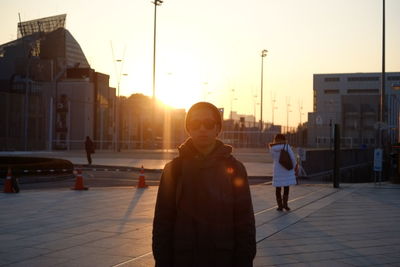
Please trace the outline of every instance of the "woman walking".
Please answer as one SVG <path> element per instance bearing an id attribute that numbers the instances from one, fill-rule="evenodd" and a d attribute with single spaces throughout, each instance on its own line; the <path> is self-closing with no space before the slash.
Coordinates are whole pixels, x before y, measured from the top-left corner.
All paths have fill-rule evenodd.
<path id="1" fill-rule="evenodd" d="M 272 184 L 276 189 L 276 199 L 278 207 L 277 210 L 281 211 L 284 209 L 288 211 L 290 210 L 288 205 L 289 191 L 289 185 L 296 185 L 296 180 L 294 168 L 296 164 L 295 156 L 289 144 L 287 144 L 285 136 L 282 134 L 277 134 L 274 139 L 272 143 L 269 144 L 272 157 L 273 161 L 273 175 Z M 289 170 L 280 164 L 279 162 L 281 151 L 282 149 L 286 150 L 290 157 L 292 164 L 292 168 Z M 282 197 L 281 190 L 282 186 L 284 190 Z"/>

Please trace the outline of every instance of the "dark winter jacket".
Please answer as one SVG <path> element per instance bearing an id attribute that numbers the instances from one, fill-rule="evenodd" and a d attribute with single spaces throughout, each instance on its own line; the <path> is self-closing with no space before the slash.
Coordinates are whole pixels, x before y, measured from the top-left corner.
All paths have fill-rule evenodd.
<path id="1" fill-rule="evenodd" d="M 86 139 L 85 144 L 85 149 L 87 153 L 94 153 L 95 151 L 95 145 L 91 139 Z"/>
<path id="2" fill-rule="evenodd" d="M 153 226 L 153 252 L 157 267 L 229 267 L 233 266 L 242 267 L 251 266 L 256 253 L 255 224 L 253 209 L 246 171 L 243 165 L 231 155 L 232 148 L 218 141 L 214 151 L 207 156 L 203 156 L 194 147 L 190 138 L 184 144 L 179 147 L 179 156 L 165 166 L 161 179 L 158 193 Z"/>

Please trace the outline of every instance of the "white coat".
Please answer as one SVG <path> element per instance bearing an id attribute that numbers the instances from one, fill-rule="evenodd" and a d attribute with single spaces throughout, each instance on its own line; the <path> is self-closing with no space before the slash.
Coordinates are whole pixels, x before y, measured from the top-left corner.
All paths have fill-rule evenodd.
<path id="1" fill-rule="evenodd" d="M 279 162 L 280 152 L 282 148 L 283 150 L 284 144 L 274 144 L 270 149 L 273 161 L 273 174 L 272 185 L 276 187 L 288 186 L 297 184 L 296 183 L 296 179 L 294 170 L 296 163 L 296 159 L 294 153 L 291 148 L 288 144 L 285 149 L 289 150 L 288 151 L 293 164 L 293 169 L 289 170 L 288 170 L 282 166 Z"/>

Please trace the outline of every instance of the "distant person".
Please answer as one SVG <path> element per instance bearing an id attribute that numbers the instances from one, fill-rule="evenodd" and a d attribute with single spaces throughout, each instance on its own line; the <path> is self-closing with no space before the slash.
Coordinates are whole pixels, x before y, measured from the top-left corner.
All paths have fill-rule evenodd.
<path id="1" fill-rule="evenodd" d="M 282 134 L 277 134 L 274 138 L 273 142 L 269 144 L 272 157 L 273 161 L 273 175 L 272 184 L 276 189 L 276 199 L 278 207 L 277 210 L 281 211 L 284 209 L 288 211 L 290 210 L 288 205 L 289 191 L 289 186 L 297 184 L 296 183 L 295 169 L 296 163 L 296 159 L 294 154 L 289 144 L 287 144 L 285 136 Z M 289 170 L 282 166 L 279 162 L 280 155 L 281 151 L 284 147 L 289 152 L 290 158 L 292 162 L 293 168 Z M 282 197 L 281 190 L 283 186 L 283 195 Z"/>
<path id="2" fill-rule="evenodd" d="M 185 122 L 185 127 L 189 137 L 179 148 L 179 156 L 166 164 L 163 171 L 158 191 L 153 224 L 153 253 L 157 267 L 189 267 L 193 266 L 222 267 L 248 267 L 253 266 L 253 260 L 256 254 L 255 223 L 253 208 L 246 170 L 242 163 L 232 156 L 232 147 L 224 144 L 217 138 L 222 128 L 222 120 L 219 110 L 212 104 L 205 102 L 200 102 L 193 105 L 188 111 Z"/>
<path id="3" fill-rule="evenodd" d="M 91 165 L 92 163 L 92 161 L 91 154 L 95 153 L 95 145 L 93 141 L 91 140 L 89 136 L 86 136 L 85 147 L 87 158 L 88 164 Z"/>

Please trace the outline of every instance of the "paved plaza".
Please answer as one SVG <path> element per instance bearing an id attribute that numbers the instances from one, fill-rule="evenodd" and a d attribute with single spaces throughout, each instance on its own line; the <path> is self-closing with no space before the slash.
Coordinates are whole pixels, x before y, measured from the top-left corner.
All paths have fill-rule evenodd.
<path id="1" fill-rule="evenodd" d="M 138 189 L 131 187 L 92 188 L 88 191 L 75 191 L 67 189 L 25 190 L 18 194 L 0 194 L 0 266 L 154 266 L 151 251 L 151 238 L 152 222 L 157 186 L 152 186 L 146 189 Z M 254 262 L 256 266 L 400 266 L 400 186 L 389 184 L 342 184 L 340 189 L 335 189 L 329 184 L 302 184 L 291 187 L 290 204 L 292 212 L 279 212 L 275 210 L 274 189 L 270 184 L 260 184 L 251 186 L 257 229 L 257 255 Z"/>

